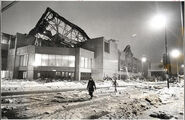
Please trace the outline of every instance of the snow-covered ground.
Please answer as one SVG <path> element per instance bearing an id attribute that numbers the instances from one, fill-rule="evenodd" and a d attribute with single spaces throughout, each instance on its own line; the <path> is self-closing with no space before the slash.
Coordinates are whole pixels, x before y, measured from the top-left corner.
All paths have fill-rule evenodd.
<path id="1" fill-rule="evenodd" d="M 87 91 L 78 91 L 78 90 L 62 92 L 46 93 L 11 96 L 3 96 L 3 104 L 0 108 L 4 110 L 4 116 L 16 118 L 8 115 L 13 111 L 15 111 L 15 116 L 19 116 L 20 118 L 29 117 L 27 118 L 48 119 L 70 119 L 75 118 L 79 119 L 84 118 L 96 118 L 109 119 L 129 118 L 133 119 L 138 116 L 142 119 L 152 119 L 149 115 L 154 111 L 163 111 L 179 118 L 182 118 L 184 107 L 183 103 L 184 101 L 183 97 L 184 95 L 184 81 L 181 81 L 181 83 L 174 84 L 170 84 L 170 90 L 166 86 L 166 82 L 149 82 L 137 80 L 133 81 L 129 80 L 125 81 L 118 80 L 118 86 L 123 86 L 117 88 L 119 92 L 115 93 L 114 88 L 111 81 L 95 81 L 97 87 L 111 87 L 98 89 L 94 93 L 94 98 L 91 100 L 89 100 L 89 96 Z M 36 81 L 20 80 L 1 80 L 1 88 L 4 92 L 7 91 L 29 91 L 48 90 L 71 89 L 86 88 L 88 81 L 62 81 L 47 83 L 40 82 Z M 142 115 L 144 116 L 140 116 L 140 113 L 146 112 Z M 168 106 L 172 110 L 170 111 L 168 110 Z M 150 102 L 145 99 L 147 98 Z M 159 99 L 162 101 L 160 103 Z"/>
<path id="2" fill-rule="evenodd" d="M 9 80 L 1 79 L 1 88 L 2 92 L 23 91 L 31 91 L 48 90 L 54 90 L 67 89 L 71 89 L 86 88 L 87 86 L 87 82 L 89 81 L 61 81 L 46 83 L 35 81 L 31 81 L 23 79 L 19 79 Z M 103 81 L 105 82 L 99 81 L 95 81 L 96 85 L 96 87 L 109 87 L 113 86 L 112 81 Z M 117 80 L 119 86 L 125 86 L 132 85 L 143 86 L 143 84 L 138 82 L 125 82 L 121 80 Z"/>

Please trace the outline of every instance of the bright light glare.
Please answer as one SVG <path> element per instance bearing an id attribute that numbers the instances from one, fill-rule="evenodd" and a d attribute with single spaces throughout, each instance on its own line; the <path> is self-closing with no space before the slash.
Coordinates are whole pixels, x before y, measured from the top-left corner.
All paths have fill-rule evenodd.
<path id="1" fill-rule="evenodd" d="M 174 58 L 176 58 L 180 56 L 180 51 L 176 49 L 174 49 L 173 51 L 172 49 L 171 56 Z"/>
<path id="2" fill-rule="evenodd" d="M 150 23 L 152 28 L 157 29 L 159 29 L 164 28 L 164 27 L 166 23 L 166 19 L 163 15 L 159 14 L 160 15 L 157 15 L 152 18 Z"/>
<path id="3" fill-rule="evenodd" d="M 132 34 L 132 36 L 133 38 L 137 36 L 137 34 Z"/>
<path id="4" fill-rule="evenodd" d="M 182 64 L 181 67 L 184 68 L 184 64 Z"/>
<path id="5" fill-rule="evenodd" d="M 146 57 L 142 57 L 141 61 L 142 59 L 142 62 L 146 62 L 147 58 L 146 60 Z"/>

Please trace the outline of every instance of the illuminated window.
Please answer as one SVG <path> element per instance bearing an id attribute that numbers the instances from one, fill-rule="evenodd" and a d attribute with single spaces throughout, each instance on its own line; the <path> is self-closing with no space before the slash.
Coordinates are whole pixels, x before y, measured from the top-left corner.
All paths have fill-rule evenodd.
<path id="1" fill-rule="evenodd" d="M 75 67 L 75 56 L 60 55 L 56 55 L 40 54 L 35 54 L 35 62 L 32 64 L 35 66 L 56 66 L 61 67 L 59 66 L 68 67 Z M 23 61 L 22 59 L 24 58 L 20 58 L 21 60 L 20 59 L 21 63 Z"/>
<path id="2" fill-rule="evenodd" d="M 48 55 L 46 54 L 42 54 L 42 59 L 41 57 L 42 65 L 43 66 L 48 66 Z"/>
<path id="3" fill-rule="evenodd" d="M 28 62 L 28 55 L 21 55 L 20 58 L 20 66 L 27 66 Z"/>
<path id="4" fill-rule="evenodd" d="M 80 67 L 83 68 L 91 68 L 92 64 L 92 59 L 91 58 L 87 58 L 81 57 L 80 62 Z"/>
<path id="5" fill-rule="evenodd" d="M 92 66 L 92 58 L 88 59 L 88 68 L 91 68 Z"/>
<path id="6" fill-rule="evenodd" d="M 71 75 L 71 77 L 74 77 L 74 72 L 72 72 Z"/>
<path id="7" fill-rule="evenodd" d="M 49 60 L 49 66 L 55 66 L 56 65 L 55 56 L 56 55 L 50 55 L 48 56 Z"/>
<path id="8" fill-rule="evenodd" d="M 56 55 L 56 66 L 62 66 L 62 56 L 60 55 Z"/>
<path id="9" fill-rule="evenodd" d="M 84 66 L 85 60 L 85 58 L 83 57 L 81 57 L 80 62 L 80 67 L 83 68 L 84 68 L 85 64 Z"/>
<path id="10" fill-rule="evenodd" d="M 65 72 L 62 72 L 62 77 L 66 76 L 65 75 Z"/>
<path id="11" fill-rule="evenodd" d="M 65 72 L 65 77 L 68 77 L 68 72 Z"/>
<path id="12" fill-rule="evenodd" d="M 56 72 L 56 76 L 60 76 L 61 74 L 61 72 Z"/>
<path id="13" fill-rule="evenodd" d="M 69 56 L 69 67 L 75 67 L 75 56 Z"/>
<path id="14" fill-rule="evenodd" d="M 27 78 L 27 72 L 23 72 L 23 79 Z"/>
<path id="15" fill-rule="evenodd" d="M 69 57 L 67 56 L 62 56 L 62 65 L 60 66 L 63 66 L 68 67 L 69 65 Z"/>
<path id="16" fill-rule="evenodd" d="M 88 58 L 85 58 L 85 68 L 88 68 Z"/>
<path id="17" fill-rule="evenodd" d="M 41 54 L 35 54 L 35 59 L 34 66 L 41 66 L 41 56 L 42 58 Z"/>

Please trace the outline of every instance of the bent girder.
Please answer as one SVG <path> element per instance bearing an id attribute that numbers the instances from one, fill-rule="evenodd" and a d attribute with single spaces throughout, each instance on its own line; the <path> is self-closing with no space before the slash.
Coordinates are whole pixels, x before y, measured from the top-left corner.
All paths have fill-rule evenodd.
<path id="1" fill-rule="evenodd" d="M 31 35 L 33 35 L 38 38 L 42 38 L 42 39 L 57 43 L 57 44 L 59 43 L 64 45 L 68 44 L 67 47 L 73 47 L 78 46 L 83 42 L 89 39 L 90 39 L 86 33 L 81 28 L 65 19 L 65 18 L 61 16 L 57 13 L 51 9 L 49 8 L 48 7 L 36 25 L 29 33 Z"/>

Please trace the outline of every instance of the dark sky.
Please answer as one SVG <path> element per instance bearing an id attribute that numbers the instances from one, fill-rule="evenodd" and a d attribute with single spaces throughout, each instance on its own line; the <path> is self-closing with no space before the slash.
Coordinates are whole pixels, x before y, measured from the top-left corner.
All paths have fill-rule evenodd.
<path id="1" fill-rule="evenodd" d="M 150 59 L 154 63 L 159 63 L 163 53 L 164 53 L 164 28 L 157 30 L 152 28 L 149 24 L 153 16 L 160 13 L 166 16 L 167 22 L 167 35 L 169 52 L 173 48 L 177 48 L 182 49 L 181 31 L 180 10 L 180 2 L 124 2 L 126 1 L 118 2 L 82 2 L 70 2 L 64 1 L 56 2 L 40 2 L 32 1 L 30 2 L 19 2 L 7 10 L 3 12 L 2 17 L 2 31 L 6 33 L 12 34 L 16 35 L 16 32 L 23 33 L 28 33 L 36 24 L 47 7 L 51 8 L 70 21 L 83 29 L 87 33 L 90 38 L 93 38 L 103 36 L 107 39 L 111 39 L 120 40 L 118 45 L 121 50 L 123 50 L 127 44 L 131 43 L 131 48 L 133 52 L 134 56 L 140 59 L 143 55 Z M 136 38 L 131 36 L 136 33 Z"/>

